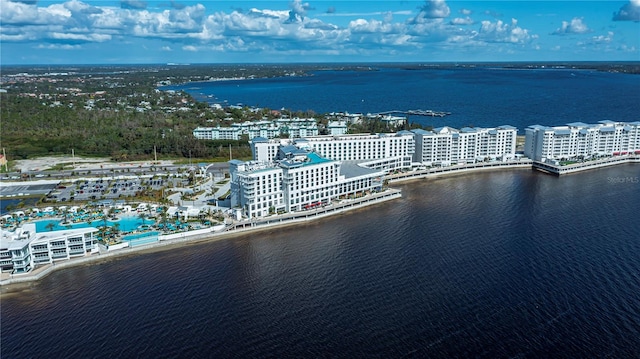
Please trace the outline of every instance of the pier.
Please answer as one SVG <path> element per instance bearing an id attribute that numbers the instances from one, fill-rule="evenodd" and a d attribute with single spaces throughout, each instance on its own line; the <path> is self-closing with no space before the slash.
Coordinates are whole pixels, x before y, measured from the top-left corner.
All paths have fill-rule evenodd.
<path id="1" fill-rule="evenodd" d="M 400 114 L 407 115 L 426 116 L 435 117 L 444 117 L 451 114 L 451 112 L 447 112 L 430 110 L 422 110 L 418 109 L 419 110 L 396 110 L 381 112 L 377 114 L 380 115 Z"/>
<path id="2" fill-rule="evenodd" d="M 559 176 L 565 174 L 574 173 L 586 170 L 610 166 L 625 163 L 640 163 L 640 155 L 632 154 L 633 155 L 616 156 L 600 159 L 564 165 L 557 165 L 545 162 L 535 161 L 532 164 L 534 169 Z"/>

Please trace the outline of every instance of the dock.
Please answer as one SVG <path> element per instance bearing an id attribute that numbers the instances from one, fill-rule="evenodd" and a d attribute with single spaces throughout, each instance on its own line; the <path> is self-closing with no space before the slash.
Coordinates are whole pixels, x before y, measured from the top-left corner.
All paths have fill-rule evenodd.
<path id="1" fill-rule="evenodd" d="M 400 114 L 407 115 L 426 116 L 435 117 L 444 117 L 452 114 L 448 112 L 429 110 L 423 110 L 417 109 L 419 110 L 396 110 L 386 111 L 378 113 L 378 115 Z"/>

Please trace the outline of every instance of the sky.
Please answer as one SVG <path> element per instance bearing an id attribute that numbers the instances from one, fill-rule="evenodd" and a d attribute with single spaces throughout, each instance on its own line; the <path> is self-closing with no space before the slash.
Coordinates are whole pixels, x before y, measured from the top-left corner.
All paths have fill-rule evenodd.
<path id="1" fill-rule="evenodd" d="M 568 61 L 640 61 L 640 0 L 606 1 L 470 1 L 440 0 L 417 1 L 385 0 L 354 1 L 334 0 L 252 1 L 110 0 L 93 1 L 67 0 L 0 0 L 0 65 L 33 64 L 255 63 L 354 62 L 451 62 Z"/>

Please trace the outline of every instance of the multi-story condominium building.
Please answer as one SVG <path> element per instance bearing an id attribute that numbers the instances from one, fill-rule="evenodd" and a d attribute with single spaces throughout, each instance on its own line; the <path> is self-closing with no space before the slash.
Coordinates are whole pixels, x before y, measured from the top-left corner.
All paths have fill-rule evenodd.
<path id="1" fill-rule="evenodd" d="M 269 140 L 265 138 L 254 138 L 251 142 L 251 146 L 254 160 L 264 162 L 285 159 L 279 151 L 280 148 L 289 145 L 315 152 L 323 158 L 339 161 L 361 161 L 367 163 L 367 167 L 375 169 L 381 169 L 389 171 L 397 169 L 410 168 L 414 149 L 414 134 L 408 131 L 403 131 L 396 133 L 367 134 L 314 136 L 293 140 Z"/>
<path id="2" fill-rule="evenodd" d="M 230 161 L 231 186 L 231 207 L 242 208 L 243 214 L 250 218 L 266 216 L 273 213 L 284 211 L 298 211 L 330 204 L 335 198 L 378 190 L 382 188 L 384 172 L 361 167 L 352 162 L 341 162 L 324 158 L 313 152 L 289 146 L 285 151 L 287 158 L 273 162 L 261 162 L 257 161 L 245 162 L 237 160 Z"/>
<path id="3" fill-rule="evenodd" d="M 97 239 L 94 235 L 99 230 L 95 228 L 83 228 L 44 232 L 36 232 L 36 225 L 28 222 L 14 232 L 4 231 L 0 232 L 0 266 L 3 271 L 10 271 L 14 273 L 24 273 L 40 265 L 53 263 L 62 260 L 67 260 L 74 257 L 84 256 L 98 250 Z"/>
<path id="4" fill-rule="evenodd" d="M 571 123 L 564 126 L 556 126 L 552 127 L 537 125 L 532 125 L 525 129 L 525 146 L 524 150 L 525 156 L 537 161 L 556 160 L 618 155 L 632 153 L 638 153 L 640 149 L 640 121 L 625 123 L 605 120 L 595 124 L 587 124 L 580 122 Z"/>
<path id="5" fill-rule="evenodd" d="M 220 139 L 239 140 L 245 134 L 250 140 L 256 137 L 273 138 L 284 136 L 291 138 L 298 138 L 308 136 L 316 136 L 319 132 L 317 124 L 315 119 L 302 119 L 298 118 L 288 119 L 283 118 L 272 121 L 263 121 L 238 123 L 233 124 L 229 127 L 198 127 L 192 132 L 195 137 L 199 139 L 216 140 Z"/>
<path id="6" fill-rule="evenodd" d="M 494 128 L 464 128 L 460 130 L 449 127 L 443 127 L 428 131 L 419 129 L 412 131 L 415 136 L 415 151 L 412 158 L 414 162 L 427 165 L 449 165 L 457 163 L 471 163 L 488 159 L 498 159 L 507 160 L 515 157 L 517 131 L 515 127 L 505 125 Z"/>
<path id="7" fill-rule="evenodd" d="M 324 136 L 306 137 L 295 141 L 296 146 L 302 148 L 306 148 L 315 152 L 325 158 L 340 161 L 367 161 L 372 164 L 377 163 L 373 168 L 388 170 L 392 170 L 411 167 L 412 157 L 415 150 L 414 134 L 408 131 L 403 131 L 396 133 L 364 134 L 343 135 L 337 136 Z M 383 161 L 370 161 L 372 160 L 385 160 Z"/>

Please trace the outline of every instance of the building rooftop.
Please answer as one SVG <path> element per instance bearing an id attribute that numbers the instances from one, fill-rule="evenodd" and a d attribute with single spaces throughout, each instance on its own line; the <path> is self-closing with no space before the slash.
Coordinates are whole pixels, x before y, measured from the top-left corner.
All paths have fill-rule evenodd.
<path id="1" fill-rule="evenodd" d="M 368 161 L 343 161 L 340 168 L 340 174 L 347 178 L 351 178 L 363 176 L 372 174 L 377 173 L 383 174 L 380 170 L 376 170 L 363 167 L 358 164 Z"/>

